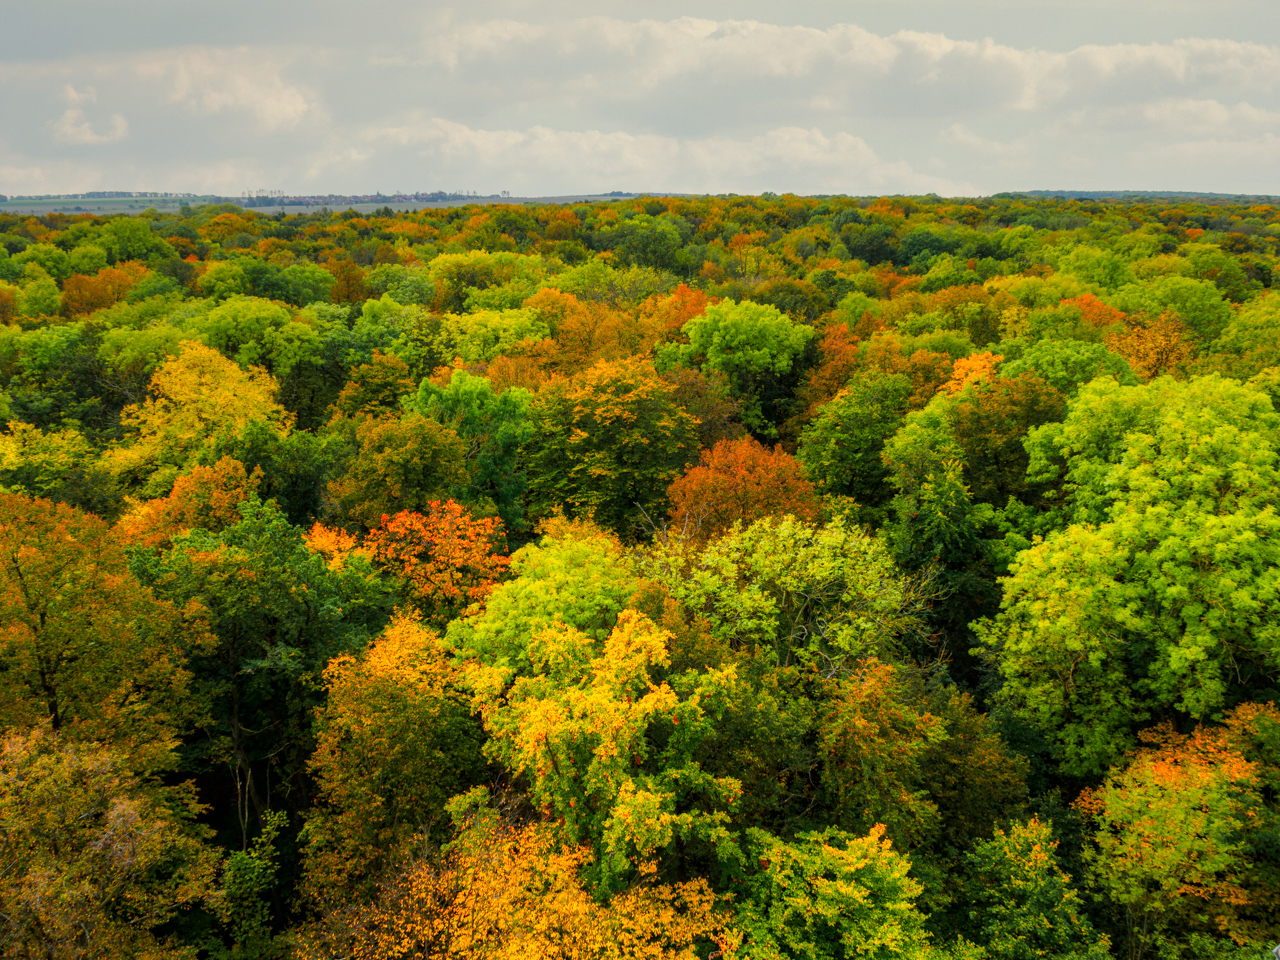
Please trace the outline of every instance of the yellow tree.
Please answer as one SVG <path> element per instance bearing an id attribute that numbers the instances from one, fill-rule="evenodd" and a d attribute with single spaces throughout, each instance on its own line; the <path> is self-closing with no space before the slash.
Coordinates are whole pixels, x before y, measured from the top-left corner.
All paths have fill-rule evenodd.
<path id="1" fill-rule="evenodd" d="M 262 421 L 284 434 L 292 428 L 292 416 L 276 402 L 277 384 L 267 372 L 254 366 L 245 371 L 217 351 L 196 341 L 183 341 L 180 355 L 163 364 L 151 378 L 151 395 L 145 402 L 124 408 L 122 423 L 135 434 L 132 442 L 109 451 L 103 460 L 115 472 L 140 487 L 146 496 L 167 494 L 175 481 L 220 435 L 234 435 L 252 421 Z"/>
<path id="2" fill-rule="evenodd" d="M 470 678 L 490 736 L 485 753 L 529 781 L 532 801 L 559 819 L 566 843 L 590 843 L 596 856 L 595 873 L 604 889 L 615 889 L 632 877 L 639 864 L 681 843 L 697 843 L 726 858 L 737 851 L 725 825 L 742 789 L 737 779 L 714 776 L 703 769 L 699 757 L 728 701 L 737 677 L 733 669 L 690 671 L 657 684 L 651 677 L 669 665 L 669 635 L 636 610 L 624 610 L 603 644 L 579 630 L 559 623 L 532 635 L 527 656 L 537 674 L 520 678 L 506 691 L 503 666 L 473 666 Z"/>
<path id="3" fill-rule="evenodd" d="M 597 902 L 578 880 L 591 855 L 584 846 L 560 846 L 553 829 L 544 823 L 516 827 L 501 821 L 492 811 L 483 808 L 463 819 L 458 838 L 438 855 L 413 858 L 383 884 L 375 901 L 331 912 L 302 934 L 299 953 L 302 960 L 400 960 L 404 958 L 438 958 L 452 960 L 601 960 L 692 960 L 717 947 L 723 960 L 733 960 L 737 940 L 704 880 L 669 885 L 653 883 L 653 869 L 644 869 L 634 887 L 605 903 Z"/>
<path id="4" fill-rule="evenodd" d="M 158 930 L 184 910 L 211 898 L 217 854 L 203 847 L 189 821 L 201 811 L 188 787 L 163 788 L 139 779 L 131 761 L 116 750 L 96 744 L 73 744 L 53 733 L 39 729 L 26 733 L 9 732 L 0 745 L 0 956 L 52 960 L 155 960 L 196 957 L 196 951 Z"/>

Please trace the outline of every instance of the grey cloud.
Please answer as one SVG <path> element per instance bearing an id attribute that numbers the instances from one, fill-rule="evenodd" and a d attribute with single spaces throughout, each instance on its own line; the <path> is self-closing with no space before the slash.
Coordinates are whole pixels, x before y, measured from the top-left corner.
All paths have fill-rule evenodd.
<path id="1" fill-rule="evenodd" d="M 0 63 L 0 193 L 102 188 L 221 191 L 276 187 L 292 192 L 454 188 L 546 194 L 601 189 L 667 189 L 683 191 L 978 192 L 1037 187 L 1141 187 L 1273 192 L 1280 118 L 1280 47 L 1246 39 L 1206 37 L 1146 43 L 1095 42 L 1057 51 L 1049 44 L 966 39 L 935 30 L 877 30 L 851 23 L 827 22 L 815 26 L 702 16 L 629 19 L 604 2 L 593 16 L 554 16 L 519 2 L 477 4 L 475 14 L 373 3 L 369 18 L 399 15 L 394 28 L 376 32 L 325 0 L 329 26 L 308 21 L 280 41 L 182 44 Z M 975 11 L 1001 5 L 968 0 Z"/>

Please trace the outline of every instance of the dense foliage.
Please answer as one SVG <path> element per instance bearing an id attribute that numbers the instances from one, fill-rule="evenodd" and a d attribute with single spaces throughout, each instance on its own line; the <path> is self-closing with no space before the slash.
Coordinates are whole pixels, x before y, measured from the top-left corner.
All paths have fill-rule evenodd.
<path id="1" fill-rule="evenodd" d="M 764 195 L 284 216 L 220 205 L 127 217 L 0 217 L 0 955 L 8 957 L 457 958 L 1256 958 L 1280 935 L 1280 292 L 1278 208 L 997 198 L 805 198 Z"/>

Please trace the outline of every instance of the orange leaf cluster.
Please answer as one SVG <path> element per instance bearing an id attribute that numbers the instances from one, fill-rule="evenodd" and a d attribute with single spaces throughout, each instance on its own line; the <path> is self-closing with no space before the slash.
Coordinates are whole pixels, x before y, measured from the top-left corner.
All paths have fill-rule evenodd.
<path id="1" fill-rule="evenodd" d="M 113 305 L 124 299 L 132 288 L 150 272 L 144 264 L 133 262 L 124 262 L 112 267 L 104 267 L 93 277 L 76 274 L 66 279 L 63 286 L 63 309 L 68 316 L 82 316 Z"/>
<path id="2" fill-rule="evenodd" d="M 955 362 L 951 379 L 943 385 L 943 390 L 950 394 L 956 394 L 972 383 L 988 381 L 998 375 L 999 366 L 1004 356 L 987 351 L 965 357 Z"/>
<path id="3" fill-rule="evenodd" d="M 435 622 L 446 623 L 469 605 L 485 599 L 509 566 L 510 558 L 495 551 L 504 540 L 506 531 L 498 518 L 473 518 L 462 505 L 450 500 L 430 502 L 427 515 L 404 510 L 393 517 L 383 516 L 381 525 L 365 539 L 375 563 L 405 580 L 414 598 Z"/>
<path id="4" fill-rule="evenodd" d="M 305 536 L 306 544 L 311 551 L 324 557 L 328 566 L 332 569 L 341 569 L 348 557 L 354 554 L 369 557 L 369 550 L 361 546 L 358 537 L 339 528 L 327 526 L 317 522 L 310 529 Z"/>
<path id="5" fill-rule="evenodd" d="M 725 916 L 715 909 L 714 897 L 703 879 L 670 885 L 652 883 L 652 867 L 647 870 L 648 881 L 604 904 L 597 903 L 577 878 L 590 856 L 584 847 L 559 848 L 546 826 L 534 824 L 518 828 L 481 822 L 466 829 L 443 856 L 415 860 L 387 883 L 375 904 L 328 917 L 327 929 L 318 927 L 302 938 L 301 960 L 319 960 L 339 955 L 358 960 L 396 960 L 413 957 L 459 960 L 586 960 L 599 957 L 695 960 L 710 945 L 723 960 L 734 958 L 738 937 L 728 930 Z"/>
<path id="6" fill-rule="evenodd" d="M 1196 353 L 1190 333 L 1182 320 L 1169 312 L 1154 320 L 1135 317 L 1128 318 L 1128 325 L 1120 331 L 1106 336 L 1105 341 L 1108 348 L 1126 359 L 1141 379 L 1148 381 L 1165 374 L 1182 375 Z"/>
<path id="7" fill-rule="evenodd" d="M 234 524 L 241 519 L 237 506 L 256 494 L 262 475 L 261 467 L 249 474 L 243 463 L 228 456 L 222 458 L 211 467 L 197 465 L 189 473 L 178 478 L 168 496 L 144 502 L 122 517 L 115 529 L 116 535 L 126 542 L 143 547 L 165 547 L 175 538 L 197 526 L 215 532 Z"/>
<path id="8" fill-rule="evenodd" d="M 762 518 L 790 514 L 807 522 L 816 522 L 821 516 L 821 507 L 814 486 L 808 479 L 803 464 L 777 446 L 771 451 L 749 436 L 734 440 L 721 440 L 710 450 L 703 451 L 699 462 L 671 484 L 668 495 L 672 503 L 671 524 L 700 539 L 712 539 L 724 533 L 737 521 L 745 525 Z"/>
<path id="9" fill-rule="evenodd" d="M 1061 301 L 1060 306 L 1074 306 L 1080 310 L 1082 319 L 1086 324 L 1098 328 L 1112 327 L 1126 323 L 1127 315 L 1122 311 L 1102 301 L 1090 292 L 1077 297 Z"/>

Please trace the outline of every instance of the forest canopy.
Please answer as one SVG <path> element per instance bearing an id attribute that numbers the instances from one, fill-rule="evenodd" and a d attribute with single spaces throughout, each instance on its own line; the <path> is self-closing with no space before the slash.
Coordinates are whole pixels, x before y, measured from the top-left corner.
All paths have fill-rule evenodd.
<path id="1" fill-rule="evenodd" d="M 0 956 L 60 958 L 830 958 L 1259 960 L 1280 933 L 1280 208 L 1191 201 L 763 195 L 295 214 L 212 204 L 130 216 L 0 216 Z"/>

